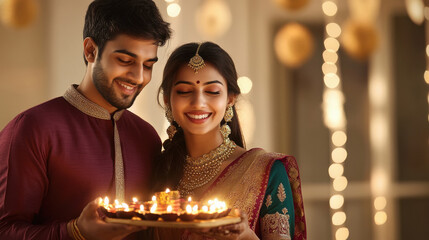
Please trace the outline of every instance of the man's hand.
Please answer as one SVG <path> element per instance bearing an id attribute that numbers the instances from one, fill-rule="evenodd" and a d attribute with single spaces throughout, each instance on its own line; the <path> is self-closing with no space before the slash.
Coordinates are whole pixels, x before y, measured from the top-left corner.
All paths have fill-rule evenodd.
<path id="1" fill-rule="evenodd" d="M 105 222 L 99 215 L 97 211 L 98 207 L 98 199 L 89 203 L 83 210 L 77 221 L 77 225 L 80 232 L 86 240 L 105 240 L 112 239 L 110 240 L 122 239 L 128 235 L 134 232 L 146 229 L 146 227 L 136 226 L 123 224 L 109 223 Z"/>

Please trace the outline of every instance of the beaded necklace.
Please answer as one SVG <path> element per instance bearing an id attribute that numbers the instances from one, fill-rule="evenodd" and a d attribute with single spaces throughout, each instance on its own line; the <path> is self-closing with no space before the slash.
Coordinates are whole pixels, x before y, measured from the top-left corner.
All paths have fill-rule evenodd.
<path id="1" fill-rule="evenodd" d="M 184 174 L 182 178 L 179 183 L 178 188 L 182 197 L 190 196 L 196 188 L 203 186 L 209 182 L 219 173 L 222 162 L 228 159 L 232 154 L 237 146 L 234 142 L 227 138 L 222 144 L 208 153 L 196 158 L 193 158 L 189 156 L 186 156 L 186 161 L 184 169 Z"/>

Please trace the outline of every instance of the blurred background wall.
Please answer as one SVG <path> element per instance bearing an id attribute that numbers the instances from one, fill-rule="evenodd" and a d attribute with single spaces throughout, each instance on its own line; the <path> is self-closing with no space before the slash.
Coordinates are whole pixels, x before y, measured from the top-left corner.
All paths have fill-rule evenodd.
<path id="1" fill-rule="evenodd" d="M 176 46 L 187 42 L 214 41 L 228 51 L 235 62 L 244 94 L 237 104 L 248 148 L 257 147 L 293 155 L 297 158 L 301 173 L 309 239 L 423 239 L 429 236 L 428 220 L 429 210 L 429 138 L 427 52 L 427 18 L 429 13 L 422 0 L 175 0 L 155 0 L 162 14 L 173 25 L 173 38 L 159 52 L 160 61 L 155 66 L 152 81 L 137 99 L 131 110 L 150 122 L 164 140 L 166 125 L 162 108 L 157 104 L 156 97 L 166 59 Z M 91 0 L 0 0 L 0 110 L 0 128 L 4 127 L 14 116 L 30 107 L 57 96 L 61 96 L 70 84 L 80 83 L 85 71 L 82 53 L 82 31 L 85 11 Z M 20 7 L 14 8 L 13 2 L 20 2 Z M 18 9 L 14 16 L 13 9 Z"/>

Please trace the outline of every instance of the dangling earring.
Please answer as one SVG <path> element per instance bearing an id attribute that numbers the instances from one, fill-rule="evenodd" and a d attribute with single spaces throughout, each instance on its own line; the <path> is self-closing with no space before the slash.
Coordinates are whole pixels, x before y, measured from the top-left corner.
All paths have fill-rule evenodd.
<path id="1" fill-rule="evenodd" d="M 165 115 L 167 119 L 170 124 L 166 131 L 171 142 L 174 136 L 177 131 L 176 127 L 173 124 L 174 120 L 172 112 L 169 106 L 167 106 L 165 110 Z"/>
<path id="2" fill-rule="evenodd" d="M 231 130 L 228 124 L 227 123 L 231 121 L 234 115 L 232 106 L 228 106 L 226 110 L 224 118 L 225 124 L 221 126 L 220 132 L 223 137 L 225 143 L 226 142 L 230 139 L 227 137 L 231 134 Z"/>

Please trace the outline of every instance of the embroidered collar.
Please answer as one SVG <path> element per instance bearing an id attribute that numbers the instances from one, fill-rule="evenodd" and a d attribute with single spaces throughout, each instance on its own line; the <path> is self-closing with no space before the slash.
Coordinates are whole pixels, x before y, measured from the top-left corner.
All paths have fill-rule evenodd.
<path id="1" fill-rule="evenodd" d="M 109 112 L 107 110 L 93 102 L 88 99 L 84 96 L 76 89 L 78 85 L 74 84 L 73 83 L 66 91 L 64 95 L 65 100 L 78 109 L 84 113 L 90 116 L 101 119 L 107 120 L 111 120 L 113 118 L 116 122 L 120 118 L 124 110 L 120 110 L 116 112 L 115 112 L 112 117 Z"/>

